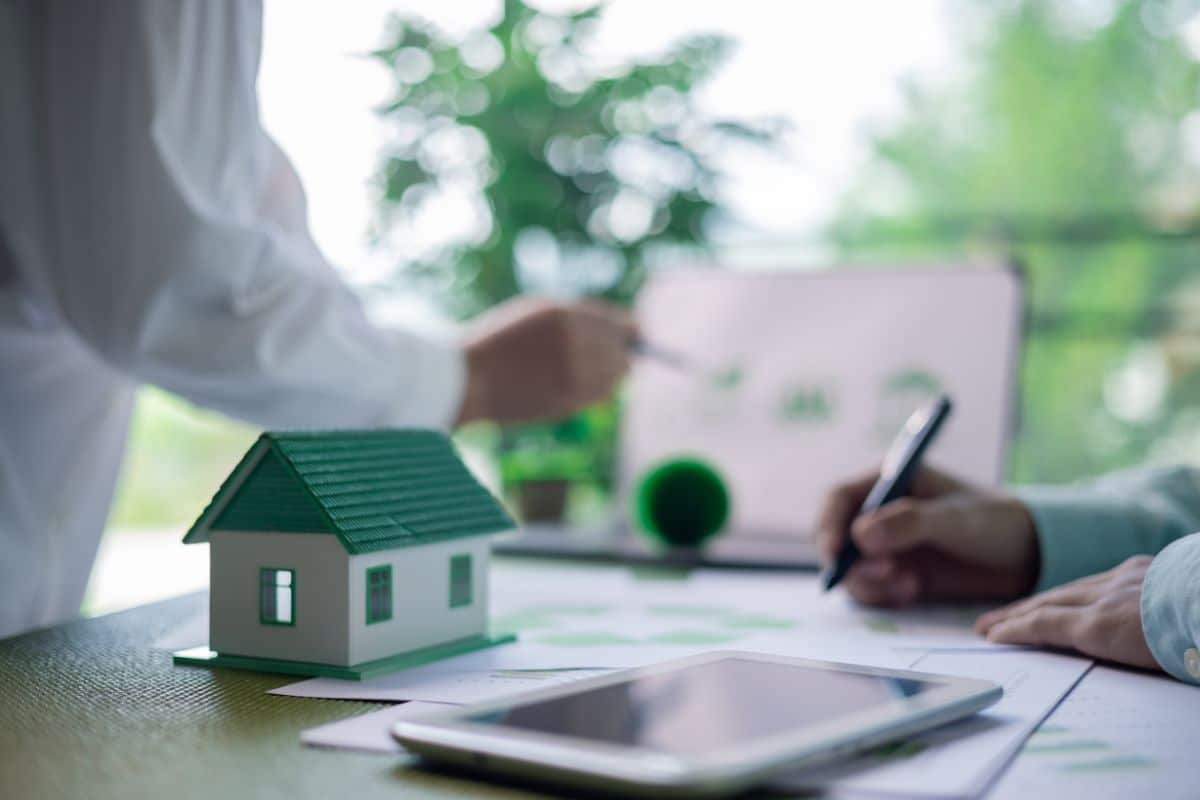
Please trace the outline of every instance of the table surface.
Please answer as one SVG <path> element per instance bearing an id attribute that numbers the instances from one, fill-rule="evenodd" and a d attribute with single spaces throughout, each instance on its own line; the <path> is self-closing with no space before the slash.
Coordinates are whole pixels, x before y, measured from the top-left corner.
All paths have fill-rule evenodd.
<path id="1" fill-rule="evenodd" d="M 303 729 L 383 707 L 374 703 L 268 696 L 266 690 L 297 680 L 287 676 L 173 665 L 170 652 L 151 648 L 152 643 L 204 609 L 206 591 L 94 619 L 86 619 L 0 641 L 0 796 L 7 798 L 99 798 L 157 797 L 167 800 L 253 796 L 259 798 L 337 797 L 352 790 L 354 800 L 478 796 L 529 797 L 517 788 L 491 786 L 407 768 L 405 761 L 376 755 L 317 750 L 300 746 L 299 735 Z"/>
<path id="2" fill-rule="evenodd" d="M 293 681 L 295 677 L 174 665 L 169 652 L 151 645 L 202 611 L 208 594 L 200 592 L 103 617 L 82 620 L 0 641 L 0 796 L 6 798 L 151 797 L 173 800 L 195 797 L 328 798 L 352 791 L 354 800 L 480 796 L 507 798 L 535 796 L 526 788 L 469 782 L 451 775 L 413 769 L 406 759 L 302 747 L 298 735 L 306 728 L 381 708 L 382 704 L 273 696 L 265 691 Z M 1089 738 L 1074 745 L 1101 746 L 1102 769 L 1079 772 L 1079 756 L 1022 755 L 988 794 L 996 798 L 1028 798 L 1050 789 L 1080 791 L 1093 798 L 1129 796 L 1129 790 L 1151 789 L 1160 797 L 1194 797 L 1193 746 L 1200 737 L 1200 690 L 1157 677 L 1097 667 L 1048 721 L 1047 730 L 1061 719 Z M 1118 741 L 1128 733 L 1135 748 L 1151 747 L 1151 757 L 1130 757 L 1130 743 Z M 1107 709 L 1102 721 L 1092 709 Z"/>

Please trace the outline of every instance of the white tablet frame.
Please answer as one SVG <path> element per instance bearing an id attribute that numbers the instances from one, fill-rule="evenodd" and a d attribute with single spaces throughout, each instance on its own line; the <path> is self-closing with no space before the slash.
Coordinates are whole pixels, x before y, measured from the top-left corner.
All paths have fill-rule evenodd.
<path id="1" fill-rule="evenodd" d="M 397 723 L 392 733 L 408 750 L 435 761 L 478 770 L 611 791 L 673 795 L 720 795 L 748 789 L 784 768 L 808 767 L 845 756 L 970 715 L 1000 700 L 1004 690 L 989 681 L 739 651 L 717 651 L 595 677 L 498 701 Z M 766 737 L 718 754 L 686 755 L 536 732 L 509 726 L 472 723 L 465 718 L 496 712 L 724 659 L 743 659 L 812 669 L 936 682 L 940 685 L 909 698 L 898 698 L 887 703 L 784 734 Z"/>

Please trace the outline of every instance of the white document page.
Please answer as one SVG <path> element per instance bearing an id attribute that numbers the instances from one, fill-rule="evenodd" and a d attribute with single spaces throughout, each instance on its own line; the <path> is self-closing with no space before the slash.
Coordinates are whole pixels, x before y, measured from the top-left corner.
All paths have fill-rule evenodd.
<path id="1" fill-rule="evenodd" d="M 814 574 L 768 574 L 729 570 L 706 570 L 695 572 L 687 583 L 688 590 L 698 596 L 733 598 L 745 606 L 762 609 L 789 609 L 795 614 L 797 632 L 805 636 L 848 638 L 900 650 L 963 649 L 1007 650 L 1014 647 L 990 643 L 974 631 L 975 620 L 993 605 L 924 606 L 903 610 L 872 609 L 854 603 L 844 591 L 824 592 L 819 577 Z"/>
<path id="2" fill-rule="evenodd" d="M 495 570 L 492 580 L 493 631 L 516 631 L 519 641 L 362 681 L 316 678 L 271 690 L 278 695 L 395 701 L 476 702 L 476 681 L 450 677 L 469 673 L 489 676 L 489 687 L 523 688 L 517 672 L 547 673 L 558 670 L 589 670 L 637 667 L 723 648 L 882 666 L 898 666 L 913 657 L 892 648 L 898 641 L 915 642 L 893 626 L 868 621 L 856 626 L 845 625 L 847 611 L 833 595 L 821 601 L 814 576 L 744 576 L 744 580 L 691 578 L 680 580 L 638 580 L 626 569 L 606 567 L 519 566 Z M 821 622 L 822 602 L 837 610 L 837 616 Z"/>
<path id="3" fill-rule="evenodd" d="M 450 707 L 444 704 L 421 702 L 408 702 L 373 712 L 363 714 L 303 731 L 301 735 L 301 742 L 309 746 L 398 755 L 405 751 L 391 735 L 391 729 L 394 723 L 403 719 L 413 719 L 427 714 L 445 710 Z"/>
<path id="4" fill-rule="evenodd" d="M 1200 766 L 1197 759 L 1197 744 L 1200 740 L 1200 687 L 1184 684 L 1162 674 L 1096 666 L 1035 733 L 988 797 L 1000 800 L 1029 800 L 1034 797 L 1085 798 L 1092 800 L 1123 800 L 1127 798 L 1156 798 L 1178 800 L 1200 797 Z"/>
<path id="5" fill-rule="evenodd" d="M 1040 652 L 997 651 L 993 652 L 935 652 L 915 657 L 909 668 L 925 672 L 991 680 L 1003 686 L 1005 694 L 999 702 L 973 717 L 880 749 L 873 753 L 836 766 L 796 773 L 773 782 L 773 786 L 789 790 L 828 787 L 844 792 L 912 797 L 971 798 L 980 794 L 996 777 L 1039 724 L 1086 673 L 1092 664 L 1090 660 Z"/>
<path id="6" fill-rule="evenodd" d="M 361 681 L 350 681 L 327 678 L 316 678 L 271 690 L 271 694 L 286 696 L 389 702 L 421 701 L 461 705 L 493 701 L 532 690 L 546 688 L 601 674 L 607 670 L 509 670 L 450 672 L 425 667 L 408 670 Z"/>

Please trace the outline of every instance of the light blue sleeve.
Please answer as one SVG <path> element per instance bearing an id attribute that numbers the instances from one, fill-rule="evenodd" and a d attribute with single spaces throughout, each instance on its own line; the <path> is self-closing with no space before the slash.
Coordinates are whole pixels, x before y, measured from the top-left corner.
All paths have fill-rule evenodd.
<path id="1" fill-rule="evenodd" d="M 1028 506 L 1037 530 L 1041 562 L 1037 591 L 1113 568 L 1131 555 L 1145 554 L 1155 556 L 1144 582 L 1141 609 L 1143 627 L 1149 648 L 1163 669 L 1180 680 L 1200 684 L 1200 534 L 1191 535 L 1200 529 L 1200 471 L 1186 466 L 1115 474 L 1087 484 L 1050 487 L 1026 487 L 1015 492 Z"/>
<path id="2" fill-rule="evenodd" d="M 1027 487 L 1016 490 L 1016 494 L 1029 508 L 1037 530 L 1041 562 L 1037 591 L 1109 569 L 1131 556 L 1141 554 L 1154 555 L 1176 540 L 1200 530 L 1200 471 L 1189 467 L 1170 467 L 1113 474 L 1094 481 L 1074 485 Z"/>
<path id="3" fill-rule="evenodd" d="M 1148 646 L 1155 658 L 1165 671 L 1182 681 L 1200 684 L 1200 534 L 1193 534 L 1174 542 L 1155 557 L 1144 580 L 1141 602 L 1141 615 Z"/>

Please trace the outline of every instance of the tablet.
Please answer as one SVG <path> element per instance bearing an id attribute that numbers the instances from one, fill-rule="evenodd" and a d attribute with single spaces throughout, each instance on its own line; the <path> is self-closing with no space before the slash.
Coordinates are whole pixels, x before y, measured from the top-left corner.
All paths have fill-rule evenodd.
<path id="1" fill-rule="evenodd" d="M 609 674 L 496 702 L 396 724 L 393 733 L 407 749 L 434 762 L 588 789 L 642 795 L 717 796 L 739 792 L 764 781 L 780 770 L 810 766 L 844 756 L 969 715 L 999 700 L 1002 688 L 987 681 L 733 651 L 722 651 Z"/>

